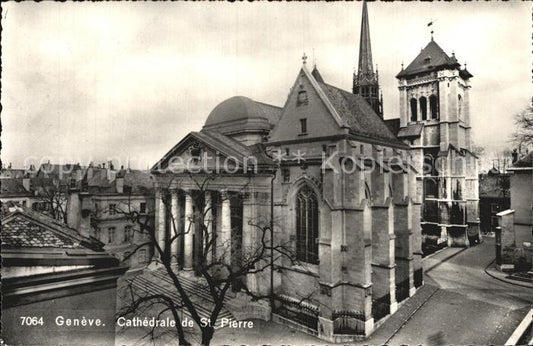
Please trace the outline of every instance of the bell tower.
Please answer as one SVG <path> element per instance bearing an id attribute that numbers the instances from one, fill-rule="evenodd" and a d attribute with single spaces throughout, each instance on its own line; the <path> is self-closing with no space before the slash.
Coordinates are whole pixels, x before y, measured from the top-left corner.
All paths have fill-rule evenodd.
<path id="1" fill-rule="evenodd" d="M 382 94 L 380 100 L 379 91 L 379 83 L 378 70 L 374 71 L 373 67 L 371 46 L 368 13 L 366 1 L 363 1 L 362 15 L 359 48 L 359 57 L 357 73 L 354 72 L 353 79 L 353 93 L 361 95 L 381 118 L 383 118 L 382 99 Z"/>

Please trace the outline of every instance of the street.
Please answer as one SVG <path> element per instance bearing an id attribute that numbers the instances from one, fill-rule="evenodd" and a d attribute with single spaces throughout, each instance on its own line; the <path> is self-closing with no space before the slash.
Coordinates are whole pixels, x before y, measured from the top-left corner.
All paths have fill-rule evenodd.
<path id="1" fill-rule="evenodd" d="M 476 344 L 504 344 L 531 307 L 533 300 L 533 289 L 500 281 L 486 274 L 484 270 L 494 260 L 494 238 L 486 238 L 482 244 L 469 248 L 447 248 L 424 260 L 426 294 L 419 292 L 409 300 L 366 341 L 360 345 L 416 345 L 420 344 L 431 345 L 451 344 L 455 345 Z M 289 344 L 293 345 L 308 344 L 325 344 L 322 340 L 291 330 L 285 326 L 277 326 L 270 322 L 256 321 L 259 330 L 232 330 L 225 328 L 216 332 L 213 344 Z M 408 304 L 421 306 L 413 309 L 415 313 L 409 313 Z"/>
<path id="2" fill-rule="evenodd" d="M 439 289 L 387 342 L 392 345 L 407 344 L 503 344 L 531 307 L 533 300 L 533 289 L 498 281 L 485 273 L 484 269 L 494 258 L 494 238 L 486 238 L 482 244 L 467 249 L 455 248 L 448 248 L 433 256 L 424 260 L 425 284 L 437 286 Z"/>

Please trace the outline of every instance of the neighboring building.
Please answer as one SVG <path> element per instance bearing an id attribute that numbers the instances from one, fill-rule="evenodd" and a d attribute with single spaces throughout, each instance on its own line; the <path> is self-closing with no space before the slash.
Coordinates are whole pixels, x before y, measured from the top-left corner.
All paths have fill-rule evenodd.
<path id="1" fill-rule="evenodd" d="M 125 264 L 134 267 L 146 265 L 151 257 L 152 249 L 147 245 L 137 248 L 142 244 L 147 242 L 149 234 L 141 232 L 140 225 L 146 221 L 153 225 L 153 183 L 149 173 L 137 170 L 124 169 L 110 173 L 111 169 L 107 168 L 88 167 L 81 182 L 81 192 L 89 194 L 86 198 L 90 200 L 91 208 L 90 235 L 103 242 L 107 251 L 116 256 Z M 133 220 L 131 215 L 135 212 L 141 215 L 139 222 Z M 75 214 L 81 212 L 72 210 Z"/>
<path id="2" fill-rule="evenodd" d="M 486 174 L 479 174 L 479 200 L 480 228 L 481 232 L 485 233 L 494 232 L 496 227 L 498 226 L 498 218 L 497 214 L 502 211 L 509 209 L 511 200 L 510 195 L 510 175 L 500 173 L 497 169 L 493 168 Z"/>
<path id="3" fill-rule="evenodd" d="M 414 166 L 418 173 L 417 179 L 422 180 L 422 188 L 419 192 L 423 199 L 422 225 L 425 248 L 431 250 L 443 244 L 450 246 L 468 246 L 474 241 L 479 241 L 478 184 L 477 158 L 471 151 L 470 79 L 472 75 L 458 63 L 453 52 L 451 57 L 432 39 L 412 62 L 395 77 L 399 80 L 400 100 L 400 124 L 397 136 L 410 146 Z"/>
<path id="4" fill-rule="evenodd" d="M 498 226 L 496 229 L 496 263 L 500 270 L 507 271 L 531 271 L 533 262 L 533 152 L 524 157 L 515 161 L 508 171 L 512 173 L 510 182 L 511 194 L 511 204 L 509 209 L 503 211 L 498 214 Z"/>
<path id="5" fill-rule="evenodd" d="M 116 280 L 124 273 L 127 268 L 119 266 L 116 259 L 103 251 L 101 243 L 82 236 L 74 229 L 70 228 L 58 221 L 26 208 L 15 207 L 7 216 L 2 218 L 1 242 L 2 256 L 2 341 L 8 344 L 64 344 L 66 339 L 70 344 L 114 344 L 115 332 Z M 70 319 L 83 319 L 101 319 L 100 327 L 66 326 L 59 326 L 55 323 Z"/>
<path id="6" fill-rule="evenodd" d="M 396 310 L 399 302 L 409 297 L 422 285 L 421 238 L 420 220 L 421 212 L 415 169 L 407 164 L 410 147 L 397 139 L 380 116 L 362 95 L 350 93 L 326 83 L 316 67 L 309 71 L 304 61 L 283 108 L 267 105 L 239 95 L 226 100 L 212 109 L 201 132 L 190 132 L 151 169 L 156 183 L 156 221 L 158 245 L 167 248 L 175 223 L 179 231 L 186 231 L 182 241 L 175 242 L 171 249 L 172 258 L 184 272 L 192 269 L 198 263 L 204 229 L 199 220 L 209 220 L 207 234 L 217 234 L 214 255 L 234 266 L 256 248 L 261 238 L 255 224 L 273 219 L 275 244 L 286 246 L 295 257 L 295 263 L 286 258 L 277 261 L 273 284 L 276 297 L 273 318 L 280 322 L 306 331 L 331 342 L 348 342 L 369 335 L 374 329 L 374 323 Z M 252 291 L 265 294 L 271 289 L 268 273 L 248 274 L 243 283 Z M 371 56 L 358 59 L 365 62 L 356 79 L 360 88 L 373 86 L 361 82 L 358 76 L 372 70 Z M 368 14 L 364 3 L 363 25 L 368 33 Z M 361 54 L 370 54 L 368 36 L 368 44 Z M 370 97 L 376 96 L 370 88 Z"/>
<path id="7" fill-rule="evenodd" d="M 528 154 L 512 164 L 514 165 L 507 170 L 512 173 L 511 178 L 511 204 L 510 208 L 515 211 L 514 221 L 515 231 L 515 240 L 517 245 L 520 245 L 524 242 L 533 242 L 533 152 Z"/>
<path id="8" fill-rule="evenodd" d="M 31 186 L 30 178 L 3 178 L 0 182 L 0 201 L 2 204 L 10 202 L 20 204 L 18 205 L 30 208 L 38 199 L 35 195 L 34 191 L 32 191 Z"/>

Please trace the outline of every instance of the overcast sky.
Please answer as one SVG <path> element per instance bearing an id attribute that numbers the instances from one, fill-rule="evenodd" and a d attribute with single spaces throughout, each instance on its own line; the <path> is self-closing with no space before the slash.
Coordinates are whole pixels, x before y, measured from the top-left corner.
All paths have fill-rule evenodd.
<path id="1" fill-rule="evenodd" d="M 305 51 L 313 63 L 313 51 L 318 68 L 327 83 L 350 91 L 353 68 L 357 65 L 358 47 L 362 3 L 105 3 L 2 3 L 2 127 L 2 158 L 5 163 L 12 162 L 15 167 L 22 167 L 25 159 L 80 162 L 102 162 L 108 158 L 120 158 L 123 164 L 130 156 L 133 167 L 145 168 L 154 163 L 188 132 L 200 130 L 210 111 L 219 103 L 232 96 L 241 95 L 282 107 L 302 63 L 301 56 Z M 525 107 L 532 96 L 531 14 L 532 4 L 527 2 L 431 3 L 377 2 L 368 5 L 374 65 L 378 63 L 386 118 L 398 116 L 399 94 L 395 77 L 403 61 L 407 65 L 430 40 L 428 21 L 434 20 L 435 41 L 450 55 L 453 50 L 460 63 L 466 62 L 472 75 L 471 109 L 474 141 L 491 151 L 509 145 L 506 141 L 513 128 L 512 115 Z"/>

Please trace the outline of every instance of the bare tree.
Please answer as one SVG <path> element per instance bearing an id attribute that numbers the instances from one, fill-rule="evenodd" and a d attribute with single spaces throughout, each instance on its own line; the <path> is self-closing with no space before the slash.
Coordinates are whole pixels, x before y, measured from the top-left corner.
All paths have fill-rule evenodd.
<path id="1" fill-rule="evenodd" d="M 67 222 L 67 204 L 68 186 L 59 179 L 47 178 L 40 178 L 36 180 L 38 185 L 35 187 L 37 191 L 36 197 L 38 201 L 35 205 L 34 209 L 66 224 Z"/>
<path id="2" fill-rule="evenodd" d="M 516 129 L 512 136 L 513 142 L 518 146 L 523 146 L 528 147 L 533 146 L 533 105 L 528 105 L 525 109 L 515 115 L 514 118 Z"/>
<path id="3" fill-rule="evenodd" d="M 254 300 L 273 298 L 273 291 L 260 294 L 248 287 L 246 278 L 250 275 L 267 275 L 277 261 L 284 257 L 294 261 L 293 253 L 286 244 L 273 244 L 273 219 L 248 220 L 248 225 L 257 232 L 253 247 L 246 248 L 240 253 L 238 261 L 232 261 L 232 248 L 223 242 L 219 231 L 212 231 L 211 220 L 213 202 L 207 206 L 204 201 L 204 194 L 216 177 L 205 177 L 200 180 L 190 177 L 196 184 L 195 193 L 188 192 L 196 212 L 192 215 L 185 215 L 187 227 L 180 227 L 172 212 L 171 203 L 168 198 L 163 198 L 163 204 L 170 219 L 170 234 L 164 246 L 158 243 L 154 224 L 148 218 L 128 206 L 117 210 L 138 226 L 137 232 L 146 235 L 146 242 L 138 244 L 130 256 L 143 246 L 150 245 L 154 250 L 154 259 L 161 267 L 168 279 L 172 289 L 166 290 L 149 289 L 141 290 L 134 283 L 140 274 L 127 280 L 121 292 L 124 303 L 118 312 L 117 318 L 134 314 L 147 309 L 156 309 L 158 317 L 168 313 L 175 322 L 172 331 L 177 337 L 180 345 L 189 345 L 194 341 L 203 345 L 209 345 L 215 333 L 215 324 L 224 306 L 226 298 L 229 292 L 238 290 L 249 296 Z M 205 300 L 200 307 L 199 292 L 185 288 L 184 280 L 172 258 L 171 248 L 179 241 L 183 240 L 192 231 L 195 235 L 195 263 L 194 272 L 197 276 L 195 280 L 203 294 L 207 293 L 212 303 L 208 313 L 208 318 L 203 318 L 199 308 L 205 310 Z M 181 325 L 186 316 L 194 321 L 196 334 Z M 157 337 L 153 327 L 147 335 L 152 340 Z M 222 199 L 231 198 L 223 195 Z"/>

